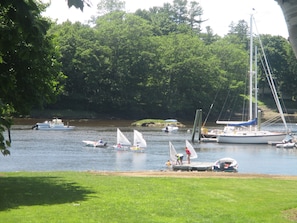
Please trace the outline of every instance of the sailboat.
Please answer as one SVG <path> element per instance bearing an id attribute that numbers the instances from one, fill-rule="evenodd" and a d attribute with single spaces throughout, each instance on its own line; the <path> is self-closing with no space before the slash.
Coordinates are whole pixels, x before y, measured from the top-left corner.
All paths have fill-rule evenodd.
<path id="1" fill-rule="evenodd" d="M 177 153 L 174 146 L 171 142 L 170 140 L 169 142 L 169 154 L 170 162 L 173 164 L 175 164 L 177 160 Z"/>
<path id="2" fill-rule="evenodd" d="M 263 48 L 261 43 L 262 52 L 264 57 L 267 72 L 267 78 L 276 104 L 280 115 L 284 124 L 286 132 L 275 132 L 259 130 L 257 124 L 258 120 L 257 95 L 257 89 L 256 80 L 254 85 L 256 102 L 253 110 L 252 100 L 253 92 L 253 73 L 256 77 L 256 73 L 253 69 L 253 36 L 252 27 L 253 19 L 253 15 L 251 15 L 250 22 L 250 69 L 249 76 L 250 74 L 249 83 L 249 120 L 245 122 L 223 121 L 217 121 L 217 124 L 226 124 L 227 126 L 225 127 L 223 132 L 217 135 L 217 142 L 222 143 L 227 143 L 250 144 L 266 144 L 271 141 L 282 141 L 287 134 L 287 126 L 281 106 L 278 97 L 276 90 L 268 64 Z M 255 58 L 257 57 L 255 54 Z"/>
<path id="3" fill-rule="evenodd" d="M 118 127 L 117 129 L 117 144 L 113 146 L 116 149 L 125 149 L 130 148 L 128 147 L 132 144 L 131 143 L 127 138 L 121 131 Z"/>
<path id="4" fill-rule="evenodd" d="M 134 130 L 134 133 L 133 146 L 129 148 L 133 151 L 141 151 L 145 150 L 145 149 L 147 146 L 146 140 L 143 137 L 142 133 L 138 132 L 140 131 Z"/>
<path id="5" fill-rule="evenodd" d="M 198 158 L 198 156 L 194 148 L 191 143 L 187 140 L 185 141 L 186 145 L 186 146 L 190 151 L 191 152 L 190 159 L 194 159 Z"/>

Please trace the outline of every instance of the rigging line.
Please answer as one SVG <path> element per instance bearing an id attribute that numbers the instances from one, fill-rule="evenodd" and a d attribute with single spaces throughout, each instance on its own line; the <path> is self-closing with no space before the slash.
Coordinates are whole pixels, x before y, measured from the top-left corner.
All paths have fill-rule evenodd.
<path id="1" fill-rule="evenodd" d="M 270 80 L 269 76 L 266 66 L 265 67 L 263 59 L 261 56 L 260 59 L 264 72 L 266 76 L 266 78 L 268 82 L 270 89 L 272 89 L 272 84 L 274 83 L 271 83 L 271 78 Z M 281 101 L 286 113 L 288 113 L 287 109 L 284 102 L 283 97 L 280 97 Z M 272 92 L 272 94 L 276 101 L 277 99 L 278 101 L 278 94 L 274 92 Z"/>
<path id="2" fill-rule="evenodd" d="M 219 92 L 219 89 L 216 93 L 215 97 L 211 105 L 210 104 L 210 108 L 204 122 L 203 123 L 202 127 L 204 127 L 207 121 L 211 111 L 213 107 L 215 101 Z"/>
<path id="3" fill-rule="evenodd" d="M 242 112 L 243 110 L 242 115 L 242 120 L 244 120 L 246 116 L 246 112 L 247 102 L 246 98 L 243 98 L 242 105 Z M 245 75 L 245 86 L 243 94 L 246 95 L 247 95 L 247 91 L 248 79 L 248 75 Z"/>
<path id="4" fill-rule="evenodd" d="M 264 58 L 265 63 L 269 76 L 270 82 L 271 80 L 272 87 L 271 91 L 273 92 L 275 99 L 277 95 L 277 94 L 274 82 L 273 81 L 270 69 L 264 49 L 260 36 L 258 33 L 258 31 L 254 18 L 254 22 L 258 36 L 259 41 L 260 45 Z M 280 104 L 279 100 L 275 100 L 278 110 L 281 116 L 283 122 L 285 126 L 286 130 L 288 130 L 287 124 L 285 119 L 284 116 L 283 111 Z"/>
<path id="5" fill-rule="evenodd" d="M 228 98 L 229 98 L 230 90 L 231 89 L 228 89 L 228 93 L 226 98 L 225 99 L 224 103 L 219 115 L 218 120 L 220 120 L 222 113 L 225 108 L 226 103 Z"/>

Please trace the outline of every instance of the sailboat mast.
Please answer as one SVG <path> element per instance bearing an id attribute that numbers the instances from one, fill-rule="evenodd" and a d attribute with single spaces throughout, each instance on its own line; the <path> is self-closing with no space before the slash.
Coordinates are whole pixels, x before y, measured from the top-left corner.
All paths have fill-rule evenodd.
<path id="1" fill-rule="evenodd" d="M 255 46 L 255 56 L 254 54 L 255 60 L 254 64 L 255 66 L 255 70 L 254 85 L 255 98 L 255 102 L 254 117 L 257 118 L 258 116 L 258 103 L 257 105 L 258 101 L 257 103 L 258 99 L 258 93 L 257 78 L 257 52 L 258 54 L 257 50 L 258 52 L 257 46 Z"/>
<path id="2" fill-rule="evenodd" d="M 253 15 L 251 15 L 250 20 L 250 62 L 249 79 L 249 120 L 252 120 L 253 118 L 253 113 L 252 115 L 253 110 L 252 105 L 252 93 L 253 93 L 252 89 L 252 85 L 253 67 L 253 34 L 252 29 Z"/>

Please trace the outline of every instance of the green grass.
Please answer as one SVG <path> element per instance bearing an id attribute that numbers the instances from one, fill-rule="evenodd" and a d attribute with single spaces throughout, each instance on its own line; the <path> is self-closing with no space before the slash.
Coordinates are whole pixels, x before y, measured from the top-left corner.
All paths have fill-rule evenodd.
<path id="1" fill-rule="evenodd" d="M 130 222 L 176 222 L 180 223 L 189 222 L 241 222 L 245 223 L 252 222 L 293 222 L 288 220 L 285 214 L 292 210 L 296 217 L 295 209 L 297 205 L 297 180 L 290 180 L 266 178 L 187 178 L 153 177 L 128 177 L 96 175 L 86 172 L 18 172 L 14 173 L 0 173 L 0 222 L 88 222 L 121 223 Z"/>

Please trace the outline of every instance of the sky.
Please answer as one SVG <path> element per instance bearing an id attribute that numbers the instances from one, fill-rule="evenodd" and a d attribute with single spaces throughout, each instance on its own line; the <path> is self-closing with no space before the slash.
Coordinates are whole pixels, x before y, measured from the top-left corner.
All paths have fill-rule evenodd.
<path id="1" fill-rule="evenodd" d="M 251 12 L 252 14 L 253 12 L 259 34 L 264 34 L 279 35 L 288 38 L 288 32 L 284 17 L 280 7 L 275 0 L 194 0 L 199 3 L 203 10 L 202 20 L 208 20 L 202 24 L 202 31 L 205 31 L 205 26 L 210 26 L 215 34 L 222 36 L 226 35 L 229 30 L 229 26 L 233 21 L 236 25 L 239 20 L 246 20 L 249 24 Z M 67 19 L 73 22 L 78 21 L 83 23 L 87 21 L 92 15 L 96 15 L 96 6 L 100 0 L 90 0 L 93 6 L 91 8 L 86 6 L 85 7 L 83 12 L 73 7 L 68 8 L 66 0 L 43 0 L 43 2 L 47 2 L 51 1 L 51 5 L 43 15 L 51 18 L 59 23 L 66 21 Z M 138 9 L 148 9 L 155 6 L 163 6 L 164 3 L 172 3 L 172 0 L 121 0 L 126 2 L 126 6 L 125 8 L 127 12 L 134 12 Z"/>

